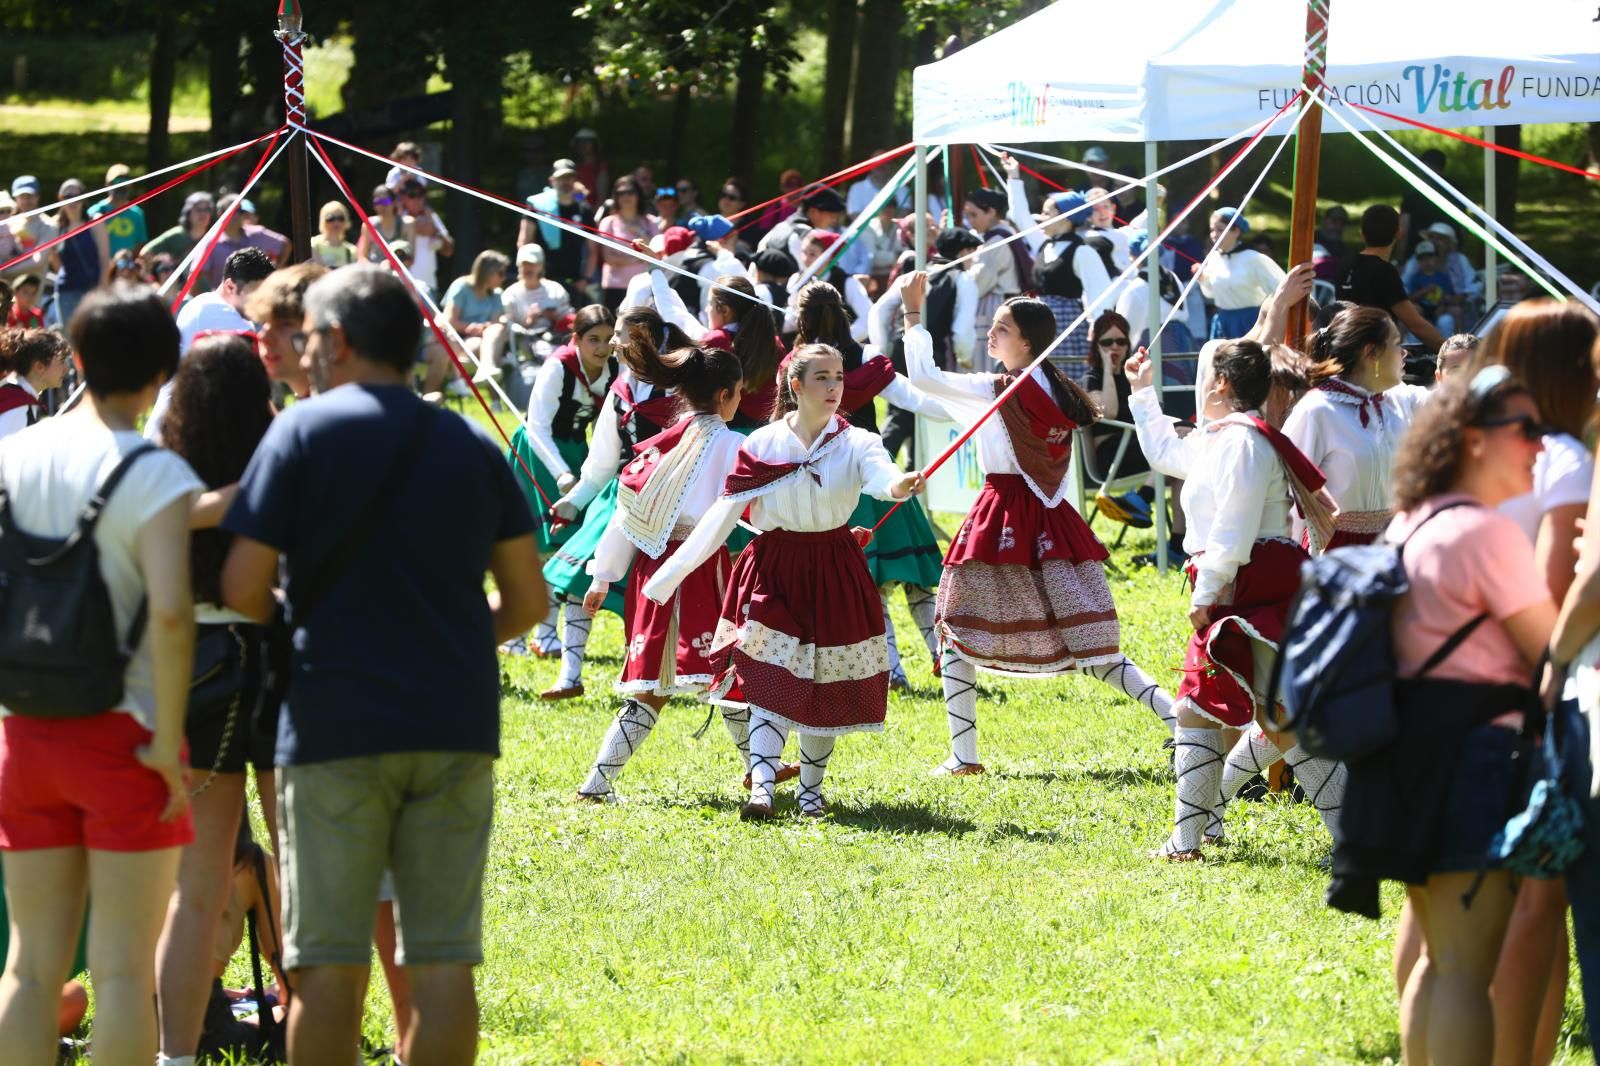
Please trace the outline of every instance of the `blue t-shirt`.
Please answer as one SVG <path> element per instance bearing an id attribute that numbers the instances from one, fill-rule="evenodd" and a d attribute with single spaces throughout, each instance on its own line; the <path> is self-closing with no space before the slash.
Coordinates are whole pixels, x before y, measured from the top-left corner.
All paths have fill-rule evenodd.
<path id="1" fill-rule="evenodd" d="M 452 305 L 459 308 L 464 324 L 483 324 L 491 321 L 503 311 L 502 290 L 496 289 L 481 298 L 475 291 L 470 278 L 465 276 L 456 279 L 447 289 L 443 304 L 444 309 Z"/>
<path id="2" fill-rule="evenodd" d="M 495 637 L 483 582 L 494 544 L 532 532 L 533 516 L 499 449 L 483 430 L 453 413 L 437 412 L 415 468 L 384 508 L 372 535 L 307 619 L 297 618 L 291 585 L 290 617 L 295 636 L 291 679 L 279 728 L 275 763 L 284 766 L 395 752 L 440 751 L 498 754 L 499 676 Z M 347 385 L 291 406 L 275 420 L 250 461 L 222 528 L 280 550 L 290 570 L 318 567 L 366 512 L 422 402 L 404 386 Z"/>
<path id="3" fill-rule="evenodd" d="M 1438 307 L 1447 296 L 1454 295 L 1454 288 L 1448 273 L 1442 270 L 1427 273 L 1417 267 L 1405 276 L 1405 288 L 1419 306 L 1430 310 Z"/>

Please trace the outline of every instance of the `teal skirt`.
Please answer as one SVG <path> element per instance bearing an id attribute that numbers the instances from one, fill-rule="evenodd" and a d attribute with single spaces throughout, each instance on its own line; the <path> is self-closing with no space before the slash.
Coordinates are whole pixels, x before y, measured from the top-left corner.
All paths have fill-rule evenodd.
<path id="1" fill-rule="evenodd" d="M 614 478 L 589 505 L 583 515 L 581 523 L 544 566 L 543 573 L 552 595 L 559 598 L 570 597 L 582 599 L 593 581 L 584 568 L 594 555 L 616 508 L 619 482 Z M 626 574 L 623 579 L 611 584 L 603 607 L 619 616 L 623 616 L 627 581 Z"/>
<path id="2" fill-rule="evenodd" d="M 561 496 L 555 477 L 539 459 L 527 437 L 525 428 L 520 425 L 513 435 L 507 457 L 519 486 L 528 500 L 536 523 L 535 536 L 538 549 L 542 556 L 547 556 L 572 537 L 579 527 L 577 523 L 552 526 L 548 508 Z M 587 455 L 587 445 L 583 442 L 556 438 L 556 447 L 572 472 L 578 471 Z M 524 464 L 533 474 L 542 496 L 529 481 Z"/>
<path id="3" fill-rule="evenodd" d="M 943 567 L 942 556 L 931 525 L 918 501 L 910 500 L 893 512 L 875 534 L 864 550 L 869 571 L 875 583 L 880 586 L 896 582 L 933 588 L 938 586 Z M 871 530 L 894 504 L 863 495 L 847 523 Z"/>

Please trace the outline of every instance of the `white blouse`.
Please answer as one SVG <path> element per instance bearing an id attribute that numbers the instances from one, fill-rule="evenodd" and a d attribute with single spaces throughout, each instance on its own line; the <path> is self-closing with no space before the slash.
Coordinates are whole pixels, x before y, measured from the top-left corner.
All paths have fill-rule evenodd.
<path id="1" fill-rule="evenodd" d="M 934 362 L 931 335 L 919 324 L 904 333 L 908 375 L 912 385 L 938 400 L 957 421 L 969 424 L 983 415 L 993 404 L 997 396 L 994 386 L 995 375 L 955 373 L 940 369 Z M 1008 432 L 1001 417 L 997 414 L 982 421 L 974 435 L 980 463 L 987 474 L 1022 475 L 1029 488 L 1049 508 L 1061 503 L 1070 487 L 1070 479 L 1064 479 L 1054 498 L 1045 496 L 1024 473 L 1016 459 Z M 1049 393 L 1052 385 L 1041 368 L 1032 371 L 1034 381 Z"/>
<path id="2" fill-rule="evenodd" d="M 1154 389 L 1146 386 L 1130 396 L 1139 444 L 1154 470 L 1184 479 L 1181 502 L 1187 525 L 1183 544 L 1196 569 L 1192 606 L 1217 604 L 1260 539 L 1289 536 L 1290 491 L 1282 462 L 1266 437 L 1239 414 L 1220 419 L 1180 439 L 1168 417 L 1162 412 Z"/>
<path id="3" fill-rule="evenodd" d="M 28 427 L 28 419 L 31 408 L 25 405 L 14 408 L 0 415 L 0 438 L 7 437 Z M 0 384 L 16 384 L 34 399 L 38 399 L 39 393 L 26 378 L 13 374 L 5 375 Z"/>
<path id="4" fill-rule="evenodd" d="M 622 462 L 624 446 L 617 415 L 615 397 L 608 392 L 601 405 L 591 438 L 589 452 L 582 466 L 579 483 L 570 490 L 564 499 L 580 510 L 594 499 L 616 476 Z M 653 385 L 636 378 L 628 368 L 621 367 L 614 382 L 628 384 L 637 403 L 642 403 L 661 391 Z"/>
<path id="5" fill-rule="evenodd" d="M 688 488 L 676 522 L 678 526 L 698 523 L 719 500 L 725 478 L 733 471 L 739 451 L 745 442 L 744 436 L 723 424 L 706 445 L 698 473 Z M 627 574 L 638 548 L 624 531 L 625 510 L 619 505 L 614 512 L 586 570 L 594 578 L 612 583 L 619 581 Z"/>
<path id="6" fill-rule="evenodd" d="M 891 488 L 905 473 L 892 462 L 878 435 L 849 426 L 813 464 L 750 502 L 750 524 L 759 531 L 779 529 L 801 532 L 824 532 L 845 526 L 863 494 L 892 501 Z M 690 536 L 646 585 L 643 594 L 658 603 L 666 602 L 680 583 L 722 545 L 733 530 L 747 502 L 720 498 L 705 513 Z M 790 417 L 757 429 L 744 440 L 743 447 L 752 457 L 770 463 L 801 463 L 812 457 L 829 433 L 825 431 L 808 448 L 793 431 Z M 820 485 L 809 474 L 820 477 Z"/>
<path id="7" fill-rule="evenodd" d="M 597 377 L 589 381 L 587 387 L 583 381 L 569 378 L 561 361 L 555 358 L 547 358 L 538 371 L 529 402 L 526 423 L 526 436 L 537 458 L 556 478 L 572 472 L 558 449 L 552 431 L 552 424 L 565 392 L 578 403 L 580 417 L 585 421 L 594 419 L 595 393 L 604 400 L 612 380 L 609 358 Z"/>
<path id="8" fill-rule="evenodd" d="M 1252 249 L 1244 248 L 1225 255 L 1217 252 L 1210 253 L 1202 266 L 1199 276 L 1199 289 L 1222 310 L 1257 308 L 1269 298 L 1285 277 L 1285 272 L 1275 261 Z"/>
<path id="9" fill-rule="evenodd" d="M 1025 188 L 1021 179 L 1013 179 L 1007 184 L 1011 217 L 1018 223 L 1024 234 L 1021 239 L 1037 259 L 1043 249 L 1042 263 L 1048 264 L 1058 258 L 1063 246 L 1052 239 L 1042 230 L 1027 232 L 1037 225 L 1037 220 L 1028 205 Z M 1079 245 L 1074 253 L 1073 269 L 1083 287 L 1082 300 L 1085 307 L 1092 307 L 1112 285 L 1112 280 L 1099 254 L 1088 245 Z M 1126 241 L 1124 237 L 1122 265 L 1127 264 Z M 1088 232 L 1080 229 L 1080 237 Z"/>
<path id="10" fill-rule="evenodd" d="M 1328 491 L 1347 515 L 1391 510 L 1392 468 L 1400 441 L 1429 392 L 1420 386 L 1400 385 L 1382 394 L 1382 419 L 1368 406 L 1368 425 L 1362 426 L 1358 398 L 1313 388 L 1297 403 L 1284 424 L 1283 432 L 1326 475 Z"/>

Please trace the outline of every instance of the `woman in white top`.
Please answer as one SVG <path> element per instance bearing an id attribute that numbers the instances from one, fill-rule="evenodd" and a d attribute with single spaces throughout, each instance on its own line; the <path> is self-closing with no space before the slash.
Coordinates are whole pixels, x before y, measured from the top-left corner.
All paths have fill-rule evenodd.
<path id="1" fill-rule="evenodd" d="M 976 749 L 976 669 L 1028 676 L 1055 676 L 1081 670 L 1150 708 L 1164 723 L 1170 721 L 1171 698 L 1121 651 L 1118 613 L 1104 573 L 1107 551 L 1067 499 L 1073 430 L 1100 417 L 1097 407 L 1084 391 L 1046 360 L 974 434 L 985 480 L 979 497 L 945 555 L 935 619 L 942 642 L 941 671 L 953 752 L 933 773 L 961 775 L 984 773 Z M 1008 371 L 1000 375 L 950 373 L 935 366 L 931 337 L 919 324 L 927 277 L 918 273 L 905 287 L 907 365 L 911 381 L 966 422 L 982 417 L 998 397 L 1057 335 L 1052 312 L 1037 299 L 1015 298 L 997 310 L 989 334 L 989 356 Z"/>
<path id="2" fill-rule="evenodd" d="M 783 745 L 790 728 L 800 733 L 800 811 L 817 818 L 828 810 L 820 787 L 837 736 L 851 731 L 881 731 L 886 712 L 888 675 L 881 602 L 857 540 L 847 524 L 862 491 L 882 499 L 906 499 L 923 488 L 922 477 L 896 468 L 876 435 L 851 426 L 836 413 L 844 392 L 844 367 L 839 352 L 822 344 L 796 350 L 783 372 L 777 420 L 748 436 L 718 502 L 710 508 L 678 551 L 644 584 L 644 595 L 662 605 L 723 544 L 748 505 L 751 524 L 760 532 L 735 563 L 711 647 L 717 658 L 712 696 L 749 704 L 752 794 L 741 815 L 750 821 L 770 818 Z"/>
<path id="3" fill-rule="evenodd" d="M 1182 502 L 1187 524 L 1185 543 L 1193 587 L 1188 618 L 1193 629 L 1185 656 L 1177 710 L 1176 750 L 1177 794 L 1173 833 L 1158 854 L 1172 861 L 1199 861 L 1203 835 L 1221 835 L 1216 818 L 1226 747 L 1223 730 L 1247 727 L 1264 707 L 1271 666 L 1306 555 L 1289 537 L 1290 504 L 1321 514 L 1321 475 L 1291 443 L 1259 414 L 1272 387 L 1272 360 L 1266 349 L 1254 341 L 1230 341 L 1217 349 L 1205 403 L 1203 428 L 1180 439 L 1159 408 L 1150 360 L 1140 352 L 1127 365 L 1139 442 L 1153 468 L 1184 479 Z M 1308 761 L 1306 791 L 1316 793 L 1340 770 L 1335 763 Z"/>
<path id="4" fill-rule="evenodd" d="M 743 437 L 727 427 L 739 406 L 742 372 L 738 359 L 726 350 L 687 348 L 657 356 L 650 376 L 676 393 L 688 409 L 672 428 L 641 443 L 636 457 L 621 472 L 618 506 L 586 571 L 593 577 L 583 605 L 591 615 L 599 610 L 612 584 L 636 569 L 628 586 L 625 623 L 628 640 L 623 670 L 616 686 L 624 702 L 604 738 L 590 773 L 577 792 L 577 800 L 599 803 L 612 798 L 615 780 L 652 731 L 669 696 L 703 693 L 713 681 L 712 637 L 731 566 L 726 547 L 712 553 L 663 605 L 645 598 L 641 589 L 654 573 L 681 548 L 689 532 L 719 498 L 725 477 L 733 471 Z M 724 707 L 725 721 L 748 770 L 748 710 Z"/>
<path id="5" fill-rule="evenodd" d="M 1221 238 L 1220 245 L 1201 263 L 1193 264 L 1191 270 L 1199 275 L 1199 286 L 1203 294 L 1215 304 L 1209 335 L 1213 339 L 1243 337 L 1254 327 L 1260 307 L 1282 282 L 1285 272 L 1275 261 L 1241 243 L 1250 230 L 1248 220 L 1233 207 L 1224 207 L 1213 213 L 1210 222 L 1210 233 L 1214 242 Z M 1234 224 L 1224 235 L 1223 231 L 1231 220 Z"/>
<path id="6" fill-rule="evenodd" d="M 10 521 L 33 537 L 63 539 L 77 526 L 90 499 L 120 470 L 121 474 L 92 531 L 118 634 L 130 633 L 143 605 L 147 619 L 125 668 L 121 696 L 102 713 L 81 717 L 37 717 L 11 709 L 0 721 L 0 835 L 13 937 L 0 990 L 0 1047 L 9 1062 L 45 1062 L 54 1058 L 60 994 L 83 923 L 86 897 L 95 898 L 88 929 L 89 963 L 96 973 L 95 1041 L 122 1062 L 151 1062 L 157 1053 L 154 956 L 184 847 L 193 839 L 182 753 L 194 638 L 188 550 L 191 505 L 202 484 L 182 458 L 148 447 L 135 426 L 178 363 L 178 330 L 164 302 L 150 290 L 118 286 L 87 295 L 72 319 L 71 338 L 88 391 L 78 408 L 0 441 L 0 477 Z"/>
<path id="7" fill-rule="evenodd" d="M 1051 310 L 1060 331 L 1082 318 L 1085 307 L 1094 306 L 1111 286 L 1111 276 L 1102 257 L 1084 241 L 1080 228 L 1087 225 L 1091 211 L 1087 197 L 1074 191 L 1061 192 L 1046 198 L 1040 215 L 1046 224 L 1042 230 L 1034 230 L 1036 222 L 1028 203 L 1018 164 L 1008 154 L 1002 157 L 1007 174 L 1010 212 L 1024 230 L 1021 239 L 1034 257 L 1033 274 L 1038 296 Z M 1077 324 L 1055 350 L 1065 363 L 1064 370 L 1072 380 L 1082 385 L 1088 374 L 1092 358 L 1090 316 Z M 1101 309 L 1108 309 L 1109 298 L 1101 303 Z"/>
<path id="8" fill-rule="evenodd" d="M 1347 544 L 1371 544 L 1388 524 L 1391 514 L 1391 473 L 1399 442 L 1429 393 L 1423 387 L 1402 385 L 1404 357 L 1400 333 L 1386 310 L 1349 306 L 1313 335 L 1307 347 L 1308 375 L 1312 388 L 1292 412 L 1282 430 L 1327 477 L 1327 488 L 1339 507 L 1336 530 L 1327 543 L 1320 543 L 1308 528 L 1302 544 L 1315 554 Z"/>
<path id="9" fill-rule="evenodd" d="M 44 392 L 59 387 L 66 373 L 70 347 L 60 333 L 44 330 L 0 329 L 0 376 L 0 422 L 0 440 L 34 424 L 38 419 L 39 399 Z"/>

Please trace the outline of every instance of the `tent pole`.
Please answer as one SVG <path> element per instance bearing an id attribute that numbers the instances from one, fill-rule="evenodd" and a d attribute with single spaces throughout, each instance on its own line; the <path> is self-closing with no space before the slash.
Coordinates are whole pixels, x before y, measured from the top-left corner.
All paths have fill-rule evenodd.
<path id="1" fill-rule="evenodd" d="M 1164 382 L 1160 333 L 1161 313 L 1161 283 L 1160 248 L 1152 245 L 1146 262 L 1147 282 L 1147 326 L 1149 333 L 1148 351 L 1152 360 L 1158 400 L 1163 397 Z M 1148 139 L 1144 146 L 1144 168 L 1147 176 L 1145 190 L 1147 239 L 1154 242 L 1162 230 L 1158 193 L 1160 188 L 1155 174 L 1159 167 L 1157 143 Z M 1165 577 L 1168 567 L 1167 541 L 1166 477 L 1156 470 L 1154 481 L 1154 511 L 1156 542 L 1155 553 L 1158 573 Z M 1100 353 L 1091 351 L 1091 358 L 1100 358 Z"/>
<path id="2" fill-rule="evenodd" d="M 913 148 L 916 155 L 916 163 L 914 175 L 915 259 L 917 271 L 926 270 L 928 257 L 926 216 L 928 208 L 928 149 L 924 146 L 918 145 Z"/>
<path id="3" fill-rule="evenodd" d="M 1496 162 L 1494 150 L 1486 147 L 1484 151 L 1484 174 L 1485 210 L 1491 218 L 1497 218 L 1497 201 Z M 1485 312 L 1498 301 L 1497 253 L 1492 244 L 1485 242 Z M 1484 126 L 1483 140 L 1497 144 L 1495 128 L 1491 126 Z"/>
<path id="4" fill-rule="evenodd" d="M 1322 127 L 1322 105 L 1320 99 L 1302 113 L 1296 134 L 1295 157 L 1288 267 L 1311 262 L 1316 229 L 1316 211 Z M 1304 65 L 1302 76 L 1302 92 L 1309 94 L 1322 89 L 1326 64 L 1329 16 L 1332 0 L 1307 0 Z M 1286 339 L 1292 344 L 1308 332 L 1308 303 L 1301 300 L 1289 310 Z"/>

